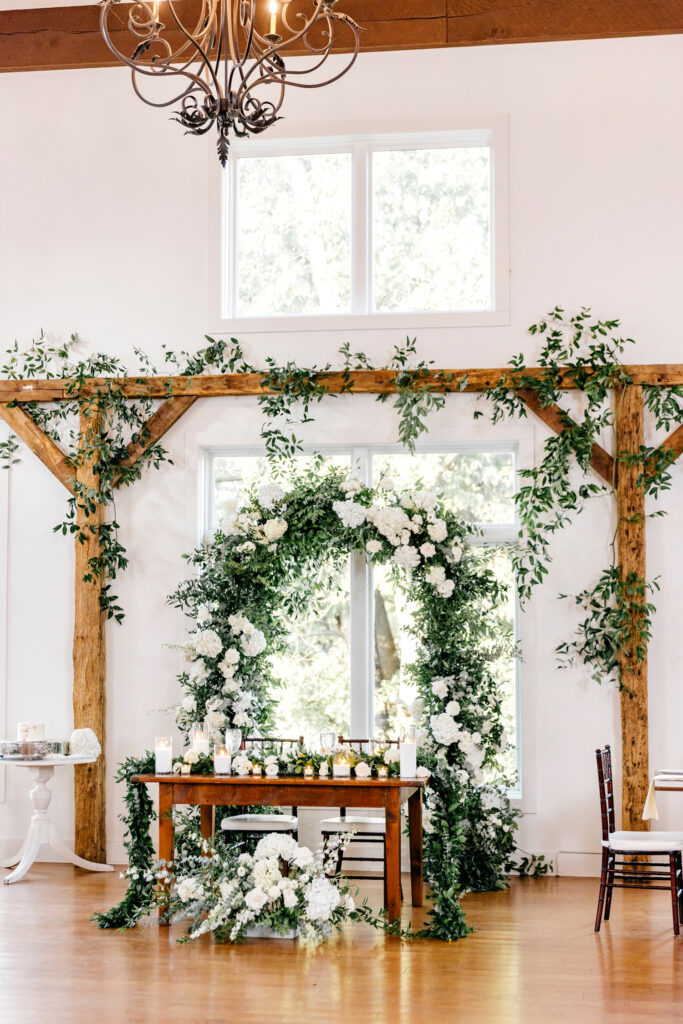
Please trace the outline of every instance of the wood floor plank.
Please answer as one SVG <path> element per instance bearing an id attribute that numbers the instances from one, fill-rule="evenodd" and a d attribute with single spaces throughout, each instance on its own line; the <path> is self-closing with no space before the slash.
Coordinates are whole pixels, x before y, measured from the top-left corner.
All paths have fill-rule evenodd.
<path id="1" fill-rule="evenodd" d="M 514 881 L 509 891 L 466 896 L 465 909 L 475 933 L 460 943 L 402 942 L 359 925 L 347 929 L 314 952 L 288 941 L 251 940 L 240 946 L 220 946 L 207 937 L 185 946 L 176 943 L 184 928 L 141 927 L 127 933 L 97 930 L 89 920 L 91 912 L 109 906 L 124 889 L 118 875 L 89 875 L 65 865 L 36 864 L 23 882 L 0 889 L 0 1022 L 6 1024 L 224 1024 L 348 1024 L 348 1020 L 374 1024 L 570 1024 L 645 1024 L 683 1021 L 683 938 L 673 938 L 667 893 L 616 892 L 611 917 L 598 936 L 592 931 L 598 880 L 568 878 Z M 378 905 L 382 883 L 362 883 L 362 892 Z M 404 905 L 404 918 L 418 928 L 426 913 Z"/>

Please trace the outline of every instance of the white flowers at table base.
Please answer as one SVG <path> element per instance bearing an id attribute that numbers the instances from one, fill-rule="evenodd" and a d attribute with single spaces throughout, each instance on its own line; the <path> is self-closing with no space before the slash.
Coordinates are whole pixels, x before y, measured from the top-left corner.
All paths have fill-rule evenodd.
<path id="1" fill-rule="evenodd" d="M 74 730 L 69 739 L 69 749 L 71 756 L 87 758 L 97 759 L 101 753 L 101 745 L 95 733 L 88 728 Z"/>
<path id="2" fill-rule="evenodd" d="M 357 906 L 346 880 L 340 877 L 327 878 L 336 860 L 338 850 L 352 840 L 352 835 L 341 835 L 329 844 L 325 852 L 320 846 L 315 854 L 289 836 L 273 833 L 261 838 L 253 854 L 226 855 L 208 847 L 206 843 L 194 853 L 180 852 L 174 866 L 175 874 L 171 879 L 168 916 L 190 920 L 187 938 L 191 940 L 211 932 L 220 942 L 236 942 L 248 937 L 298 938 L 307 944 L 318 945 L 348 920 L 361 920 L 383 927 L 383 921 L 364 904 Z M 159 870 L 159 879 L 165 883 L 169 878 L 163 865 Z"/>

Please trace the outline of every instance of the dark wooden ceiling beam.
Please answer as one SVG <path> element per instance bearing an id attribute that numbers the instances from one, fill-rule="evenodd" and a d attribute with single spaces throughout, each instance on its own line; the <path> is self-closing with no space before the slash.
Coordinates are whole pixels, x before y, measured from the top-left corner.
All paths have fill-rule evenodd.
<path id="1" fill-rule="evenodd" d="M 363 52 L 509 43 L 518 43 L 661 34 L 683 33 L 683 3 L 678 0 L 550 0 L 423 0 L 345 0 L 343 8 L 364 27 L 361 45 Z M 49 70 L 114 66 L 116 62 L 102 39 L 99 29 L 99 5 L 73 7 L 25 9 L 0 12 L 0 72 Z M 125 28 L 125 5 L 121 5 L 122 41 L 127 35 Z"/>

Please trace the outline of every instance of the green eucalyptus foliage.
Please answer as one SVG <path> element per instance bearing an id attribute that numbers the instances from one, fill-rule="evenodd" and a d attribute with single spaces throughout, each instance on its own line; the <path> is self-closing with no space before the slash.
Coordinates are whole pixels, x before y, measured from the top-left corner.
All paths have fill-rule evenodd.
<path id="1" fill-rule="evenodd" d="M 493 403 L 493 423 L 506 416 L 523 417 L 528 413 L 520 389 L 532 390 L 545 408 L 562 402 L 562 382 L 571 378 L 583 399 L 581 415 L 575 420 L 561 409 L 565 430 L 546 439 L 541 464 L 519 472 L 524 482 L 515 497 L 520 523 L 520 544 L 513 556 L 520 600 L 525 603 L 535 586 L 544 581 L 551 560 L 550 547 L 553 536 L 565 527 L 595 498 L 610 494 L 617 506 L 617 526 L 623 514 L 617 499 L 616 480 L 598 484 L 589 472 L 593 445 L 615 430 L 612 394 L 632 382 L 622 361 L 624 351 L 634 340 L 617 336 L 618 320 L 595 321 L 588 308 L 570 316 L 559 306 L 528 330 L 543 340 L 537 363 L 544 371 L 540 376 L 528 374 L 522 354 L 511 359 L 509 372 L 485 396 Z M 648 596 L 659 587 L 656 580 L 648 582 L 631 574 L 624 579 L 618 563 L 615 529 L 611 544 L 611 562 L 593 585 L 570 597 L 585 614 L 573 637 L 557 646 L 561 666 L 578 660 L 588 667 L 595 681 L 615 680 L 621 689 L 629 685 L 623 674 L 624 656 L 643 660 L 651 634 L 654 607 Z M 643 445 L 637 453 L 616 452 L 615 463 L 639 466 L 638 486 L 654 497 L 670 486 L 671 455 Z M 683 420 L 683 388 L 644 387 L 644 399 L 658 429 Z"/>

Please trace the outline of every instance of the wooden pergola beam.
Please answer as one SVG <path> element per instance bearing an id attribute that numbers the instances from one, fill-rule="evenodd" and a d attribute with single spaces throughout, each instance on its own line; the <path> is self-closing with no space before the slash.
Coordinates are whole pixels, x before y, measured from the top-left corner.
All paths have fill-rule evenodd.
<path id="1" fill-rule="evenodd" d="M 534 390 L 522 388 L 517 392 L 528 407 L 548 426 L 559 435 L 569 426 L 575 425 L 573 419 L 556 404 L 543 405 Z M 614 482 L 615 465 L 614 458 L 597 443 L 592 448 L 590 463 L 593 469 L 611 486 Z"/>
<path id="2" fill-rule="evenodd" d="M 129 467 L 133 466 L 143 454 L 156 444 L 189 408 L 198 400 L 194 397 L 167 398 L 138 432 L 137 441 L 131 441 L 127 447 L 128 455 L 121 463 L 122 466 Z M 114 479 L 114 486 L 120 486 L 121 477 Z"/>
<path id="3" fill-rule="evenodd" d="M 28 412 L 19 406 L 9 406 L 0 402 L 0 416 L 23 443 L 29 448 L 73 496 L 74 492 L 73 480 L 75 475 L 74 470 L 69 465 L 64 454 L 56 443 L 37 425 Z"/>
<path id="4" fill-rule="evenodd" d="M 116 385 L 126 398 L 140 398 L 254 396 L 272 393 L 278 389 L 264 385 L 265 373 L 251 372 L 220 375 L 135 377 L 117 380 Z M 111 386 L 111 378 L 92 378 L 76 392 L 73 380 L 60 379 L 17 381 L 0 379 L 0 402 L 51 402 L 104 391 Z M 427 373 L 415 372 L 416 379 L 436 392 L 485 392 L 504 382 L 515 388 L 515 376 L 509 367 L 434 370 Z M 346 393 L 352 380 L 354 394 L 389 394 L 395 391 L 399 370 L 376 370 L 325 371 L 315 374 L 315 381 L 331 394 Z M 653 365 L 633 364 L 623 368 L 634 384 L 669 387 L 683 384 L 683 364 Z M 575 390 L 578 386 L 570 370 L 561 370 L 558 385 L 563 390 Z M 548 372 L 546 367 L 532 367 L 524 369 L 523 378 L 544 379 Z"/>
<path id="5" fill-rule="evenodd" d="M 678 0 L 575 0 L 571 4 L 550 0 L 432 0 L 344 0 L 343 10 L 365 28 L 361 43 L 362 52 L 554 41 L 635 36 L 683 32 L 683 8 Z M 99 7 L 91 4 L 66 7 L 20 9 L 0 12 L 0 71 L 29 71 L 112 66 L 116 63 L 99 32 Z M 121 3 L 118 13 L 124 28 L 129 5 Z M 115 32 L 115 41 L 125 49 L 125 32 Z M 334 52 L 344 52 L 345 41 L 342 35 L 341 44 Z M 163 19 L 165 3 L 161 1 L 161 14 Z"/>

